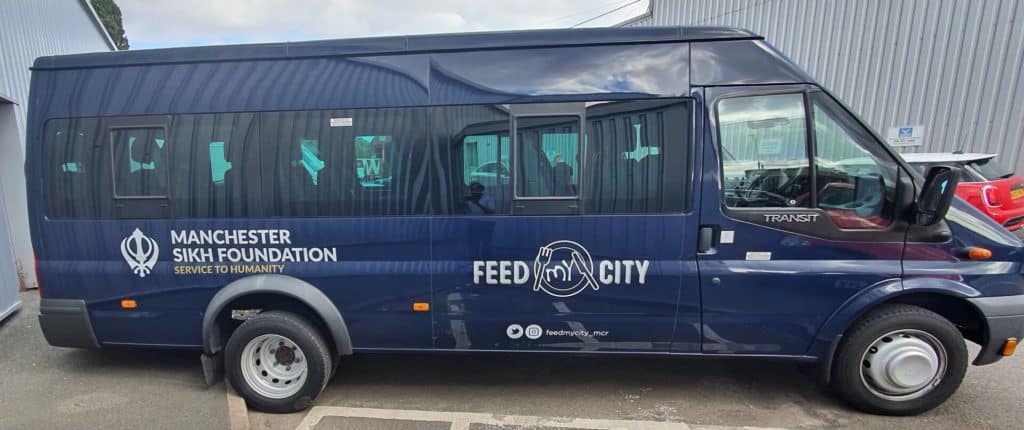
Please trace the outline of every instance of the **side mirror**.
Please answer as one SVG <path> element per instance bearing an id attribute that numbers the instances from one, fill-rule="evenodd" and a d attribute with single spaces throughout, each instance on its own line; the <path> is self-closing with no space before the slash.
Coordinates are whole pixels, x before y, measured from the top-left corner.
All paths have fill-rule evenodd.
<path id="1" fill-rule="evenodd" d="M 926 174 L 926 178 L 916 205 L 916 224 L 923 226 L 929 226 L 935 224 L 945 217 L 955 195 L 962 168 L 950 166 L 939 165 L 930 168 Z"/>

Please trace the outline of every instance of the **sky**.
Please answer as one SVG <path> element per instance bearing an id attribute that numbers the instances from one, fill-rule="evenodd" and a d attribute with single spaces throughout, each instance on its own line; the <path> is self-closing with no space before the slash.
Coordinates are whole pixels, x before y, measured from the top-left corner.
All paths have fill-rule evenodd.
<path id="1" fill-rule="evenodd" d="M 648 0 L 316 0 L 116 0 L 122 11 L 124 27 L 132 49 L 141 49 L 184 46 L 290 41 L 375 36 L 543 28 L 564 28 L 579 24 L 583 27 L 612 25 L 646 12 Z"/>

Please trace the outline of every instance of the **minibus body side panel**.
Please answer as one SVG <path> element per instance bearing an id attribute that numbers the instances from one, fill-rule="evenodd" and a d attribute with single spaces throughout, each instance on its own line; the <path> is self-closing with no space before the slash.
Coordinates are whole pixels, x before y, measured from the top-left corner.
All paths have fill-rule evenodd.
<path id="1" fill-rule="evenodd" d="M 699 345 L 699 302 L 696 267 L 693 258 L 697 216 L 688 214 L 656 216 L 572 216 L 452 217 L 435 219 L 434 228 L 434 306 L 438 349 L 517 350 L 639 352 L 668 352 L 672 342 L 676 352 L 696 352 Z M 544 267 L 572 266 L 565 253 L 577 245 L 587 253 L 585 260 L 599 286 L 565 294 L 545 288 L 536 289 L 533 269 L 541 247 L 555 248 L 553 263 Z M 525 328 L 535 324 L 544 330 L 537 339 L 521 336 L 513 325 Z M 515 271 L 515 264 L 523 264 L 531 272 L 520 278 Z M 641 279 L 637 270 L 641 264 L 645 273 Z"/>
<path id="2" fill-rule="evenodd" d="M 974 299 L 992 301 L 1004 296 L 1011 302 L 1019 300 L 1024 290 L 1024 279 L 1021 275 L 1021 258 L 1018 238 L 962 200 L 955 199 L 946 220 L 955 240 L 934 242 L 907 242 L 904 264 L 905 276 L 898 284 L 882 284 L 859 293 L 846 302 L 822 327 L 806 355 L 821 357 L 827 354 L 830 344 L 860 316 L 881 304 L 908 295 L 922 293 L 945 296 L 962 300 L 974 311 L 976 317 L 986 318 L 985 310 L 975 306 Z M 983 349 L 973 364 L 989 364 L 1000 357 L 993 349 L 1000 347 L 1005 339 L 995 337 L 999 333 L 991 333 L 990 321 L 970 321 L 981 326 L 983 339 L 971 339 L 982 344 Z M 965 250 L 973 245 L 994 251 L 991 259 L 982 261 L 966 260 Z M 1014 336 L 1016 332 L 1008 330 L 1008 337 Z"/>
<path id="3" fill-rule="evenodd" d="M 219 264 L 173 262 L 173 249 L 185 249 L 188 245 L 172 244 L 171 232 L 194 231 L 232 227 L 223 222 L 192 220 L 92 220 L 90 229 L 83 229 L 78 221 L 49 220 L 41 239 L 52 257 L 39 263 L 48 298 L 85 297 L 97 337 L 101 343 L 199 347 L 202 343 L 202 321 L 207 305 L 220 288 L 253 273 L 219 273 Z M 252 219 L 246 221 L 246 230 L 289 230 L 292 248 L 332 250 L 337 256 L 337 261 L 275 263 L 254 265 L 303 280 L 318 288 L 332 301 L 344 319 L 355 348 L 428 348 L 432 347 L 430 313 L 411 313 L 413 302 L 430 300 L 429 254 L 429 218 L 408 217 L 374 219 L 336 218 L 296 218 L 271 221 Z M 160 249 L 159 260 L 145 277 L 136 276 L 121 253 L 119 244 L 136 229 L 152 239 Z M 137 309 L 122 309 L 121 298 L 131 298 L 137 302 Z M 186 273 L 184 267 L 202 267 L 212 273 Z M 224 248 L 245 248 L 225 244 Z"/>
<path id="4" fill-rule="evenodd" d="M 1021 240 L 1017 236 L 964 200 L 956 198 L 946 216 L 951 234 L 951 240 L 940 242 L 907 242 L 904 265 L 906 278 L 904 282 L 907 291 L 931 289 L 964 298 L 975 312 L 971 317 L 983 320 L 969 322 L 974 326 L 981 326 L 982 333 L 970 338 L 981 345 L 982 349 L 972 363 L 976 365 L 992 364 L 1002 358 L 1005 344 L 1009 338 L 1019 339 L 1024 332 L 1024 251 Z M 967 250 L 974 246 L 991 251 L 991 257 L 984 260 L 969 260 Z"/>
<path id="5" fill-rule="evenodd" d="M 432 219 L 433 301 L 436 349 L 646 352 L 697 351 L 699 344 L 699 302 L 694 251 L 696 243 L 696 215 L 686 209 L 692 159 L 692 100 L 672 99 L 585 104 L 581 103 L 514 104 L 487 109 L 487 119 L 502 119 L 466 125 L 467 118 L 482 115 L 475 107 L 434 108 L 438 158 L 459 160 L 449 164 L 445 180 L 454 189 L 473 186 L 494 203 L 488 212 L 477 210 L 468 195 L 454 194 L 438 205 L 452 208 L 453 214 Z M 523 194 L 528 183 L 543 184 L 544 179 L 526 174 L 534 165 L 547 166 L 551 163 L 529 148 L 536 133 L 546 138 L 547 151 L 572 158 L 579 185 L 565 194 L 537 196 Z M 487 176 L 463 170 L 463 161 L 473 159 L 482 153 L 508 163 L 510 176 Z M 677 186 L 648 187 L 646 180 L 652 170 Z M 511 148 L 486 152 L 477 140 L 490 135 L 495 146 Z M 581 142 L 575 135 L 582 129 L 587 131 Z"/>
<path id="6" fill-rule="evenodd" d="M 1007 296 L 1024 294 L 1024 279 L 1021 275 L 1024 258 L 1024 249 L 1020 248 L 1022 242 L 1016 236 L 963 200 L 956 198 L 946 216 L 953 239 L 936 243 L 908 241 L 904 264 L 906 281 L 922 282 L 926 279 L 947 279 L 968 285 L 982 296 Z M 968 247 L 981 247 L 992 251 L 992 257 L 986 260 L 972 261 L 965 256 Z"/>
<path id="7" fill-rule="evenodd" d="M 454 200 L 463 203 L 462 191 L 474 182 L 499 204 L 492 214 L 467 214 L 462 205 L 432 220 L 433 296 L 436 348 L 440 350 L 521 350 L 599 352 L 699 352 L 699 301 L 694 253 L 697 226 L 695 213 L 681 209 L 661 210 L 655 204 L 632 207 L 623 212 L 586 212 L 595 194 L 586 181 L 605 177 L 606 195 L 654 202 L 671 196 L 645 195 L 648 163 L 661 163 L 668 156 L 655 152 L 628 152 L 645 144 L 652 129 L 665 133 L 665 144 L 691 151 L 692 108 L 684 108 L 688 115 L 678 117 L 646 110 L 601 113 L 603 102 L 615 106 L 662 102 L 653 97 L 683 97 L 689 94 L 689 43 L 655 43 L 647 44 L 446 52 L 431 54 L 431 105 L 445 105 L 432 109 L 438 163 L 451 169 L 462 169 L 464 136 L 503 135 L 494 141 L 506 149 L 510 179 L 444 172 L 436 206 L 444 208 Z M 605 166 L 631 164 L 634 169 L 620 168 L 589 172 L 585 166 L 578 169 L 580 199 L 508 195 L 521 184 L 520 168 L 528 154 L 521 143 L 521 126 L 533 118 L 560 116 L 581 127 L 588 140 L 582 142 L 578 167 L 597 159 L 590 145 L 598 145 L 596 131 L 603 114 L 606 136 L 621 136 L 600 153 Z M 689 165 L 664 166 L 667 177 L 691 170 Z M 504 132 L 489 130 L 481 118 L 493 116 L 490 127 L 504 128 Z M 689 106 L 690 102 L 675 98 L 671 103 Z M 684 158 L 692 165 L 692 154 Z"/>

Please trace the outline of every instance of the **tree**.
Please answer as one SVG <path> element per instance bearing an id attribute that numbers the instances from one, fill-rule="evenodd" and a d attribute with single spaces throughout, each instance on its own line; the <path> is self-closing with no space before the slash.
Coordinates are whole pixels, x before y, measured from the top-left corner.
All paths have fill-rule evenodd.
<path id="1" fill-rule="evenodd" d="M 90 0 L 91 5 L 97 14 L 109 35 L 119 50 L 125 50 L 129 49 L 129 43 L 123 27 L 121 10 L 117 5 L 114 0 Z"/>

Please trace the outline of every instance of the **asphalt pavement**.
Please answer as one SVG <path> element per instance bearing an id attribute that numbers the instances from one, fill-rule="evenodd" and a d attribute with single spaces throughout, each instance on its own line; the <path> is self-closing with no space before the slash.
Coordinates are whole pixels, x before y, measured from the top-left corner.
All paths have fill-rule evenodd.
<path id="1" fill-rule="evenodd" d="M 335 378 L 308 412 L 277 415 L 236 409 L 233 421 L 224 384 L 205 387 L 196 351 L 74 350 L 50 347 L 45 342 L 35 319 L 39 302 L 35 292 L 25 292 L 23 310 L 0 325 L 0 429 L 72 428 L 77 429 L 165 428 L 304 429 L 441 429 L 658 428 L 731 428 L 738 427 L 811 429 L 826 428 L 865 429 L 1011 429 L 1024 427 L 1024 357 L 1013 357 L 989 366 L 971 367 L 959 392 L 938 409 L 916 417 L 879 417 L 854 411 L 815 386 L 794 364 L 780 361 L 610 356 L 583 357 L 541 354 L 390 354 L 358 355 L 344 360 Z"/>
<path id="2" fill-rule="evenodd" d="M 0 324 L 0 429 L 217 429 L 228 428 L 227 399 L 224 384 L 207 387 L 204 382 L 197 351 L 165 351 L 126 349 L 81 350 L 52 347 L 46 343 L 37 322 L 39 300 L 37 291 L 22 292 L 23 309 Z"/>

